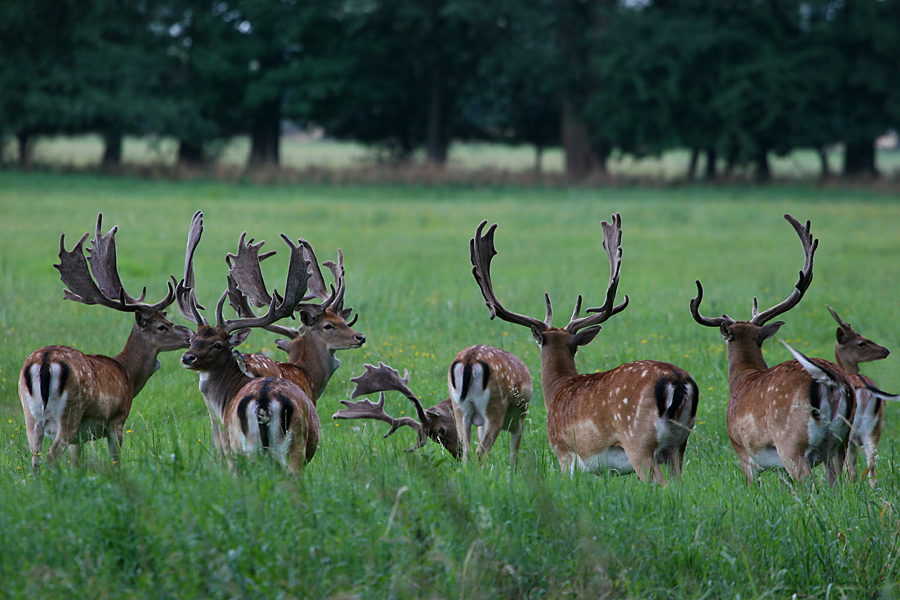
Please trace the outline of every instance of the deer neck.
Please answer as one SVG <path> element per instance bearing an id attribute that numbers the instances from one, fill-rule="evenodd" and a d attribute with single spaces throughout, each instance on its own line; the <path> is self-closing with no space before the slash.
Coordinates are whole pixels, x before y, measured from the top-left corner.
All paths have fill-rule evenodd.
<path id="1" fill-rule="evenodd" d="M 727 357 L 729 368 L 729 385 L 732 390 L 741 379 L 747 375 L 769 368 L 764 358 L 761 347 L 751 340 L 732 340 L 727 343 Z"/>
<path id="2" fill-rule="evenodd" d="M 557 391 L 570 380 L 579 375 L 576 364 L 574 354 L 568 346 L 560 340 L 547 339 L 541 347 L 541 380 L 543 394 L 548 408 L 554 403 Z"/>
<path id="3" fill-rule="evenodd" d="M 835 359 L 838 366 L 848 374 L 855 375 L 859 375 L 860 371 L 858 362 L 848 355 L 841 346 L 840 344 L 835 344 Z"/>
<path id="4" fill-rule="evenodd" d="M 288 361 L 302 370 L 309 382 L 310 390 L 305 390 L 314 402 L 320 396 L 333 374 L 340 365 L 340 361 L 336 358 L 334 350 L 329 350 L 322 341 L 312 334 L 308 333 L 296 339 L 291 344 Z"/>
<path id="5" fill-rule="evenodd" d="M 236 396 L 239 390 L 253 380 L 243 373 L 233 357 L 228 357 L 222 364 L 210 371 L 199 371 L 200 390 L 210 410 L 215 412 L 220 420 L 223 418 L 227 403 Z"/>
<path id="6" fill-rule="evenodd" d="M 123 349 L 113 360 L 121 366 L 132 386 L 132 397 L 137 396 L 154 372 L 161 368 L 161 364 L 158 358 L 159 351 L 148 344 L 141 334 L 136 324 Z"/>

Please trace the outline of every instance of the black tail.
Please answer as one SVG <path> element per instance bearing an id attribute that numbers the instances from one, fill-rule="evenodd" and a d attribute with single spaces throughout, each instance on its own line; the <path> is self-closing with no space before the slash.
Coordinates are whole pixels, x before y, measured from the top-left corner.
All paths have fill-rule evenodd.
<path id="1" fill-rule="evenodd" d="M 656 383 L 654 391 L 659 416 L 673 420 L 682 409 L 685 402 L 690 402 L 690 417 L 695 419 L 699 391 L 697 385 L 692 378 L 679 376 L 676 372 L 669 377 L 662 377 Z M 669 399 L 669 390 L 671 390 L 671 403 Z"/>
<path id="2" fill-rule="evenodd" d="M 473 379 L 472 371 L 473 363 L 468 360 L 464 361 L 454 361 L 450 367 L 450 377 L 451 385 L 456 388 L 457 382 L 453 374 L 457 365 L 463 364 L 462 380 L 459 398 L 461 399 L 466 398 Z M 482 389 L 486 389 L 490 375 L 490 366 L 486 363 L 482 361 L 475 361 L 482 366 Z"/>
<path id="3" fill-rule="evenodd" d="M 40 366 L 32 364 L 28 370 L 32 372 L 26 372 L 24 378 L 29 395 L 34 396 L 32 374 L 35 368 L 39 368 L 39 373 L 40 395 L 43 408 L 46 409 L 48 403 L 52 392 L 51 388 L 52 374 L 50 356 L 50 352 L 44 352 Z M 70 370 L 68 365 L 64 362 L 58 362 L 60 370 L 60 376 L 58 384 L 58 392 L 60 392 L 66 385 Z"/>

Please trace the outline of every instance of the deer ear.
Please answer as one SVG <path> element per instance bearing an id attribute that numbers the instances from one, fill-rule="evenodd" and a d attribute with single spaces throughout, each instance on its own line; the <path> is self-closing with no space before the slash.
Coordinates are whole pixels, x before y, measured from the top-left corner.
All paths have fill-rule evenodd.
<path id="1" fill-rule="evenodd" d="M 836 333 L 836 337 L 837 343 L 843 345 L 847 339 L 848 335 L 846 331 L 845 331 L 843 327 L 838 327 Z"/>
<path id="2" fill-rule="evenodd" d="M 276 347 L 285 352 L 290 354 L 290 347 L 289 349 L 290 340 L 278 339 L 275 342 Z"/>
<path id="3" fill-rule="evenodd" d="M 244 342 L 250 334 L 252 330 L 248 328 L 244 329 L 240 329 L 232 333 L 229 339 L 229 343 L 231 346 L 233 348 L 238 346 Z"/>
<path id="4" fill-rule="evenodd" d="M 728 323 L 722 323 L 720 326 L 720 332 L 726 342 L 733 340 L 733 331 L 731 327 Z"/>
<path id="5" fill-rule="evenodd" d="M 757 342 L 760 346 L 766 340 L 774 336 L 785 322 L 777 321 L 764 325 L 766 326 L 761 327 L 757 335 Z"/>
<path id="6" fill-rule="evenodd" d="M 316 317 L 312 314 L 308 312 L 304 311 L 300 311 L 301 322 L 302 322 L 304 326 L 308 327 L 312 327 L 316 321 Z"/>
<path id="7" fill-rule="evenodd" d="M 190 344 L 194 334 L 192 330 L 186 327 L 178 325 L 173 326 L 173 328 L 181 337 L 187 344 Z"/>
<path id="8" fill-rule="evenodd" d="M 134 313 L 135 317 L 136 324 L 143 330 L 150 322 L 150 318 L 144 315 L 139 311 Z"/>
<path id="9" fill-rule="evenodd" d="M 602 329 L 600 325 L 590 327 L 586 328 L 576 333 L 571 341 L 571 345 L 576 348 L 580 346 L 586 345 L 592 341 Z"/>

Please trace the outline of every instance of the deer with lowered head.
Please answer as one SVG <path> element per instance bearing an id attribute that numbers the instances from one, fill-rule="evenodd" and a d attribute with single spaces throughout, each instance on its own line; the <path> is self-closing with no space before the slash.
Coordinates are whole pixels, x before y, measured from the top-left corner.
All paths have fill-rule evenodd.
<path id="1" fill-rule="evenodd" d="M 252 456 L 262 453 L 273 457 L 290 471 L 299 474 L 316 452 L 320 431 L 319 419 L 313 402 L 302 389 L 290 381 L 273 377 L 252 378 L 246 375 L 234 354 L 234 349 L 246 340 L 252 328 L 262 328 L 291 315 L 306 291 L 309 264 L 303 258 L 301 248 L 282 235 L 290 250 L 288 273 L 283 298 L 277 291 L 272 294 L 268 311 L 263 316 L 228 320 L 223 317 L 223 307 L 229 290 L 223 293 L 216 306 L 216 325 L 211 325 L 200 313 L 202 307 L 197 300 L 194 290 L 193 256 L 202 231 L 202 212 L 197 212 L 192 222 L 185 264 L 185 276 L 176 289 L 179 308 L 183 316 L 198 326 L 181 360 L 185 368 L 198 372 L 201 391 L 210 416 L 213 440 L 220 456 L 234 469 L 234 455 Z"/>
<path id="2" fill-rule="evenodd" d="M 315 298 L 322 300 L 320 304 L 301 302 L 296 305 L 295 312 L 300 314 L 302 327 L 291 328 L 276 324 L 266 325 L 265 330 L 287 337 L 276 341 L 276 346 L 288 354 L 287 362 L 278 362 L 260 354 L 243 354 L 242 358 L 248 375 L 255 377 L 270 376 L 286 379 L 293 382 L 303 389 L 315 404 L 340 362 L 335 355 L 336 351 L 362 347 L 367 337 L 352 328 L 358 315 L 348 322 L 353 308 L 344 308 L 345 276 L 342 251 L 338 249 L 338 264 L 328 260 L 323 264 L 331 270 L 336 286 L 329 295 L 326 291 L 325 284 L 312 247 L 305 239 L 298 242 L 302 249 L 304 258 L 310 264 L 309 291 L 304 300 Z M 252 239 L 247 243 L 243 235 L 239 241 L 238 254 L 227 254 L 230 280 L 234 282 L 229 297 L 232 306 L 243 319 L 256 317 L 250 305 L 268 306 L 272 300 L 266 289 L 259 263 L 275 253 L 258 254 L 265 241 L 254 244 Z"/>
<path id="3" fill-rule="evenodd" d="M 172 284 L 168 283 L 168 294 L 157 304 L 144 303 L 146 288 L 139 298 L 132 297 L 125 290 L 118 276 L 115 241 L 116 226 L 102 236 L 100 213 L 97 220 L 95 236 L 85 258 L 83 245 L 89 233 L 85 234 L 70 252 L 65 249 L 65 234 L 60 239 L 59 264 L 55 265 L 66 288 L 63 298 L 89 305 L 97 305 L 135 315 L 135 323 L 123 349 L 117 356 L 88 355 L 68 346 L 48 346 L 32 352 L 25 361 L 20 373 L 18 388 L 25 419 L 27 436 L 32 454 L 32 469 L 39 469 L 44 436 L 54 439 L 46 455 L 49 464 L 69 447 L 73 464 L 78 462 L 81 443 L 106 436 L 112 463 L 118 465 L 125 432 L 124 427 L 134 399 L 143 388 L 153 373 L 161 367 L 157 354 L 188 347 L 191 331 L 184 327 L 173 325 L 165 316 L 164 310 L 175 300 Z"/>
<path id="4" fill-rule="evenodd" d="M 647 360 L 628 363 L 600 373 L 578 374 L 575 353 L 595 338 L 606 320 L 625 309 L 628 303 L 627 295 L 621 305 L 615 305 L 621 262 L 621 217 L 615 213 L 610 223 L 602 221 L 603 243 L 610 266 L 610 277 L 603 306 L 587 309 L 588 315 L 581 318 L 582 297 L 578 297 L 572 317 L 564 328 L 552 328 L 552 308 L 549 295 L 545 294 L 546 314 L 544 321 L 507 311 L 495 295 L 490 270 L 491 260 L 496 254 L 493 241 L 496 224 L 483 233 L 487 221 L 482 221 L 469 244 L 474 276 L 493 318 L 529 328 L 541 349 L 541 381 L 547 412 L 547 432 L 550 444 L 563 471 L 574 472 L 575 468 L 590 472 L 611 471 L 622 473 L 636 472 L 640 480 L 666 484 L 660 465 L 667 464 L 674 478 L 680 477 L 686 444 L 695 422 L 698 397 L 697 385 L 686 371 L 669 363 Z"/>
<path id="5" fill-rule="evenodd" d="M 835 364 L 821 359 L 808 358 L 788 347 L 796 359 L 768 367 L 761 348 L 764 342 L 775 335 L 784 322 L 771 320 L 791 309 L 799 303 L 812 281 L 814 254 L 819 242 L 811 236 L 809 221 L 804 225 L 789 215 L 784 218 L 793 226 L 802 243 L 805 263 L 794 289 L 789 298 L 761 313 L 754 296 L 750 321 L 738 321 L 726 315 L 710 318 L 698 312 L 704 293 L 700 281 L 696 281 L 698 294 L 690 303 L 690 311 L 696 322 L 705 326 L 718 328 L 727 344 L 728 378 L 730 393 L 726 421 L 729 438 L 738 456 L 746 482 L 750 485 L 759 471 L 777 467 L 784 468 L 795 481 L 801 481 L 811 474 L 811 466 L 826 462 L 828 482 L 835 485 L 842 471 L 855 405 L 851 384 L 844 372 Z"/>
<path id="6" fill-rule="evenodd" d="M 884 400 L 898 400 L 897 396 L 883 392 L 876 387 L 873 380 L 860 373 L 859 364 L 887 358 L 890 354 L 888 350 L 855 332 L 849 323 L 843 321 L 831 307 L 827 306 L 828 310 L 839 326 L 836 331 L 835 356 L 837 364 L 848 376 L 855 392 L 856 402 L 856 410 L 849 442 L 845 466 L 846 473 L 851 480 L 856 478 L 856 459 L 860 446 L 863 449 L 867 465 L 865 474 L 873 490 L 877 484 L 876 472 L 877 450 L 881 435 L 884 412 Z"/>
<path id="7" fill-rule="evenodd" d="M 474 345 L 461 351 L 452 362 L 448 374 L 448 385 L 453 415 L 461 446 L 463 461 L 467 459 L 470 448 L 471 427 L 475 425 L 478 434 L 476 456 L 480 461 L 490 451 L 501 430 L 510 431 L 510 465 L 514 466 L 524 429 L 525 421 L 532 395 L 532 380 L 529 370 L 522 360 L 507 351 L 487 345 Z"/>
<path id="8" fill-rule="evenodd" d="M 506 430 L 511 432 L 510 460 L 513 465 L 519 447 L 532 390 L 530 373 L 524 363 L 514 355 L 492 346 L 476 345 L 465 349 L 457 355 L 451 365 L 448 377 L 451 397 L 426 410 L 408 386 L 409 376 L 407 371 L 402 379 L 395 370 L 381 362 L 378 368 L 365 364 L 366 373 L 350 380 L 357 384 L 350 399 L 382 391 L 379 403 L 373 403 L 366 399 L 357 402 L 341 401 L 346 407 L 334 415 L 334 419 L 375 419 L 391 424 L 387 437 L 405 424 L 418 432 L 418 449 L 430 438 L 442 445 L 457 459 L 466 459 L 470 440 L 468 428 L 476 424 L 479 432 L 479 444 L 476 450 L 479 460 L 488 453 L 501 430 Z M 384 391 L 395 390 L 405 395 L 415 407 L 418 421 L 409 417 L 395 418 L 384 412 Z"/>
<path id="9" fill-rule="evenodd" d="M 462 458 L 462 451 L 452 413 L 449 398 L 428 409 L 424 408 L 420 400 L 409 388 L 409 373 L 405 370 L 404 377 L 400 377 L 399 372 L 380 362 L 377 368 L 370 364 L 364 365 L 365 370 L 363 374 L 351 379 L 356 385 L 350 399 L 370 394 L 380 392 L 379 402 L 374 403 L 366 399 L 355 402 L 344 400 L 340 401 L 345 407 L 333 415 L 333 419 L 370 419 L 383 421 L 391 426 L 384 438 L 388 437 L 405 425 L 417 432 L 417 445 L 410 450 L 415 450 L 425 445 L 429 438 L 439 443 L 456 459 Z M 395 418 L 384 411 L 385 391 L 399 391 L 413 404 L 418 420 L 408 417 Z"/>

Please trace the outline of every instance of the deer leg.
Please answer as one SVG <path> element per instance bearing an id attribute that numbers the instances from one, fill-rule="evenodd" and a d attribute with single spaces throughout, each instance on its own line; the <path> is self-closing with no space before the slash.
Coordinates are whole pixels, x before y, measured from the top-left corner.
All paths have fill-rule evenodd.
<path id="1" fill-rule="evenodd" d="M 746 485 L 749 487 L 753 485 L 755 474 L 755 470 L 754 468 L 748 452 L 743 448 L 733 444 L 734 449 L 738 455 L 740 467 L 745 479 Z"/>
<path id="2" fill-rule="evenodd" d="M 480 462 L 487 455 L 498 437 L 501 428 L 495 423 L 490 423 L 487 425 L 479 428 L 479 440 L 476 449 L 476 455 Z"/>
<path id="3" fill-rule="evenodd" d="M 46 455 L 46 459 L 48 464 L 55 462 L 58 457 L 69 447 L 68 436 L 68 432 L 61 426 L 55 439 L 48 450 Z"/>
<path id="4" fill-rule="evenodd" d="M 859 446 L 855 438 L 852 436 L 848 445 L 844 468 L 847 474 L 848 481 L 856 481 L 856 464 Z"/>
<path id="5" fill-rule="evenodd" d="M 812 476 L 812 472 L 808 460 L 803 452 L 795 452 L 790 454 L 782 453 L 780 447 L 778 451 L 785 469 L 793 480 L 798 483 L 802 482 L 807 476 Z M 831 464 L 831 457 L 829 457 L 829 464 Z"/>
<path id="6" fill-rule="evenodd" d="M 107 436 L 109 453 L 112 464 L 118 466 L 120 463 L 120 457 L 121 447 L 124 441 L 124 420 L 121 422 L 115 422 L 110 424 L 107 428 Z"/>
<path id="7" fill-rule="evenodd" d="M 459 442 L 462 448 L 462 462 L 467 462 L 470 449 L 471 429 L 471 422 L 464 417 L 462 408 L 458 406 L 453 406 L 453 416 L 459 438 Z"/>
<path id="8" fill-rule="evenodd" d="M 43 424 L 34 422 L 34 420 L 29 420 L 29 415 L 26 414 L 26 432 L 32 457 L 32 471 L 37 472 L 40 466 L 41 456 L 44 434 Z"/>
<path id="9" fill-rule="evenodd" d="M 877 441 L 870 438 L 865 440 L 864 445 L 864 450 L 866 459 L 867 469 L 866 475 L 872 489 L 875 489 L 877 485 L 876 469 L 877 453 Z"/>
<path id="10" fill-rule="evenodd" d="M 827 461 L 827 480 L 830 486 L 834 486 L 838 484 L 844 469 L 846 450 L 844 446 L 839 443 L 835 447 L 832 452 L 829 453 Z"/>
<path id="11" fill-rule="evenodd" d="M 69 447 L 69 456 L 70 464 L 74 467 L 78 467 L 81 463 L 82 444 L 71 444 Z"/>
<path id="12" fill-rule="evenodd" d="M 515 466 L 516 458 L 524 431 L 524 419 L 520 418 L 515 424 L 511 426 L 509 430 L 510 434 L 510 466 L 511 468 Z"/>

